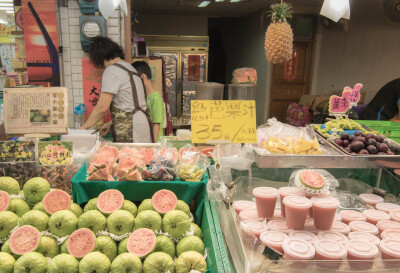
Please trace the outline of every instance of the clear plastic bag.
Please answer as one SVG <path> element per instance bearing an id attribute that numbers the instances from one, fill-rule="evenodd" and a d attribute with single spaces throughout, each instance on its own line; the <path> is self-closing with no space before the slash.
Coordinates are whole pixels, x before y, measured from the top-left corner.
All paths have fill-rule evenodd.
<path id="1" fill-rule="evenodd" d="M 125 146 L 120 150 L 118 163 L 115 169 L 115 175 L 118 181 L 142 181 L 141 172 L 146 169 L 146 162 L 145 164 L 146 156 L 146 152 L 145 148 L 137 147 L 130 148 Z"/>
<path id="2" fill-rule="evenodd" d="M 87 180 L 98 181 L 114 181 L 115 170 L 116 170 L 119 153 L 118 148 L 109 145 L 108 146 L 109 142 L 98 142 L 94 147 L 88 154 L 86 160 L 86 166 L 88 175 Z"/>
<path id="3" fill-rule="evenodd" d="M 331 174 L 325 170 L 321 169 L 301 169 L 293 172 L 289 180 L 289 186 L 295 187 L 301 189 L 308 197 L 313 196 L 325 195 L 326 196 L 332 195 L 336 195 L 336 189 L 339 185 L 339 183 L 335 177 Z M 300 178 L 300 174 L 306 176 L 302 179 L 308 178 L 307 182 Z"/>
<path id="4" fill-rule="evenodd" d="M 163 147 L 157 152 L 155 151 L 148 170 L 145 170 L 141 173 L 143 180 L 158 181 L 172 181 L 177 176 L 177 172 L 178 152 L 175 147 Z"/>

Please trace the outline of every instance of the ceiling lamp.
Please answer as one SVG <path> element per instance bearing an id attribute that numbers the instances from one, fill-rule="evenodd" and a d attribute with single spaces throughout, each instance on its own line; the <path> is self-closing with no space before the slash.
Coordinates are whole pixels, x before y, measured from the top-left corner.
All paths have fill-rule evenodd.
<path id="1" fill-rule="evenodd" d="M 203 1 L 197 6 L 202 8 L 203 7 L 204 7 L 208 6 L 211 2 L 212 1 Z"/>
<path id="2" fill-rule="evenodd" d="M 124 12 L 126 16 L 128 13 L 127 5 L 126 0 L 99 0 L 99 9 L 104 18 L 107 19 L 114 11 L 116 9 L 120 6 Z"/>
<path id="3" fill-rule="evenodd" d="M 333 21 L 338 22 L 341 18 L 350 19 L 350 7 L 349 0 L 324 0 L 324 2 L 320 12 L 320 15 L 324 16 L 332 20 Z"/>

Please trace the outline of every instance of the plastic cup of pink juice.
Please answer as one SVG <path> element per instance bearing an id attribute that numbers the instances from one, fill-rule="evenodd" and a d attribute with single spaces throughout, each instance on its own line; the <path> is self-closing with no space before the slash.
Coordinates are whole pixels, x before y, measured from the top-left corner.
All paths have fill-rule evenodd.
<path id="1" fill-rule="evenodd" d="M 338 213 L 341 215 L 343 223 L 348 224 L 353 221 L 366 221 L 366 217 L 363 213 L 353 210 L 343 210 Z"/>
<path id="2" fill-rule="evenodd" d="M 340 202 L 336 199 L 332 197 L 324 197 L 320 198 L 316 197 L 312 197 L 314 198 L 311 198 L 312 204 L 313 216 L 314 220 L 314 224 L 317 229 L 326 230 L 330 229 L 334 220 L 337 208 L 340 206 Z"/>
<path id="3" fill-rule="evenodd" d="M 391 220 L 398 222 L 400 222 L 400 210 L 393 210 L 389 212 L 390 217 L 391 215 Z"/>
<path id="4" fill-rule="evenodd" d="M 297 238 L 302 239 L 312 244 L 319 239 L 318 236 L 313 233 L 301 230 L 292 230 L 294 231 L 289 232 L 289 238 Z"/>
<path id="5" fill-rule="evenodd" d="M 381 238 L 384 239 L 388 238 L 389 239 L 400 240 L 400 229 L 399 231 L 393 230 L 384 230 L 381 234 Z"/>
<path id="6" fill-rule="evenodd" d="M 288 235 L 278 231 L 266 231 L 260 234 L 260 239 L 263 244 L 269 247 L 274 249 L 283 254 L 283 252 L 282 245 L 285 239 L 289 238 Z"/>
<path id="7" fill-rule="evenodd" d="M 299 230 L 303 229 L 305 221 L 306 220 L 309 209 L 312 205 L 311 201 L 305 197 L 297 196 L 287 196 L 283 201 L 285 205 L 286 219 L 287 226 L 292 229 L 296 229 Z"/>
<path id="8" fill-rule="evenodd" d="M 287 224 L 285 220 L 271 220 L 267 222 L 268 230 L 273 231 L 278 231 L 287 234 L 289 234 L 290 231 L 292 231 L 292 229 L 288 228 Z"/>
<path id="9" fill-rule="evenodd" d="M 397 268 L 400 264 L 400 240 L 396 240 L 387 238 L 380 241 L 379 246 L 380 251 L 381 249 L 381 255 L 383 262 L 384 266 L 387 268 Z M 396 261 L 386 261 L 388 260 L 398 260 Z"/>
<path id="10" fill-rule="evenodd" d="M 274 213 L 273 218 L 271 219 L 276 220 L 285 220 L 285 217 L 282 216 L 281 211 L 282 210 L 275 210 Z"/>
<path id="11" fill-rule="evenodd" d="M 384 199 L 380 196 L 373 194 L 360 194 L 359 197 L 364 200 L 363 201 L 372 206 L 375 207 L 376 204 L 379 203 L 383 203 L 384 201 Z"/>
<path id="12" fill-rule="evenodd" d="M 285 216 L 285 206 L 283 202 L 283 199 L 288 196 L 303 196 L 304 198 L 305 194 L 304 191 L 301 190 L 295 187 L 281 187 L 279 190 L 280 197 L 281 213 L 284 218 Z"/>
<path id="13" fill-rule="evenodd" d="M 313 246 L 308 242 L 302 239 L 294 238 L 288 238 L 283 242 L 282 246 L 284 253 L 284 259 L 289 260 L 310 260 L 314 258 L 315 254 L 315 250 Z"/>
<path id="14" fill-rule="evenodd" d="M 338 232 L 327 230 L 326 231 L 322 231 L 318 232 L 318 235 L 317 235 L 320 239 L 329 240 L 333 241 L 338 242 L 344 245 L 348 242 L 348 237 L 347 237 L 343 234 Z"/>
<path id="15" fill-rule="evenodd" d="M 338 213 L 336 213 L 335 216 L 334 221 L 342 221 L 342 216 Z"/>
<path id="16" fill-rule="evenodd" d="M 384 230 L 395 230 L 399 231 L 400 229 L 400 223 L 395 221 L 389 220 L 380 220 L 376 225 L 379 230 L 380 235 Z"/>
<path id="17" fill-rule="evenodd" d="M 268 229 L 267 225 L 261 222 L 255 221 L 246 221 L 245 224 L 250 231 L 258 238 L 262 232 L 267 231 Z"/>
<path id="18" fill-rule="evenodd" d="M 388 203 L 384 202 L 385 203 L 380 203 L 376 204 L 376 209 L 382 211 L 387 212 L 385 213 L 390 213 L 390 211 L 395 210 L 400 210 L 400 205 L 392 203 Z"/>
<path id="19" fill-rule="evenodd" d="M 246 210 L 256 210 L 256 204 L 254 202 L 245 200 L 240 200 L 233 202 L 233 206 L 235 210 L 235 211 L 238 215 L 241 211 Z"/>
<path id="20" fill-rule="evenodd" d="M 366 210 L 362 212 L 366 217 L 368 222 L 372 224 L 376 225 L 378 221 L 385 220 L 390 220 L 390 218 L 391 218 L 389 214 L 383 211 L 377 210 Z"/>
<path id="21" fill-rule="evenodd" d="M 265 218 L 270 219 L 273 217 L 276 203 L 278 194 L 280 192 L 276 189 L 271 187 L 258 187 L 254 189 L 253 190 L 253 194 L 255 198 L 256 202 L 257 210 L 259 216 Z"/>
<path id="22" fill-rule="evenodd" d="M 348 235 L 349 240 L 358 240 L 362 241 L 369 242 L 377 246 L 379 246 L 378 245 L 380 241 L 378 237 L 369 233 L 361 232 L 350 232 Z"/>
<path id="23" fill-rule="evenodd" d="M 312 233 L 317 234 L 320 230 L 317 229 L 314 225 L 314 220 L 311 218 L 307 218 L 304 225 L 303 231 L 311 232 Z"/>
<path id="24" fill-rule="evenodd" d="M 371 269 L 374 263 L 374 259 L 379 255 L 379 251 L 378 247 L 371 243 L 358 240 L 349 240 L 346 246 L 348 253 L 347 257 L 349 266 L 353 269 L 360 270 L 366 270 Z"/>
<path id="25" fill-rule="evenodd" d="M 314 242 L 315 254 L 315 260 L 322 260 L 326 262 L 317 263 L 319 266 L 324 268 L 335 269 L 339 268 L 341 264 L 343 259 L 347 256 L 347 249 L 342 243 L 335 241 L 324 239 L 320 239 Z"/>
<path id="26" fill-rule="evenodd" d="M 337 221 L 333 221 L 330 231 L 338 232 L 347 235 L 350 231 L 350 227 L 346 224 L 342 222 Z"/>
<path id="27" fill-rule="evenodd" d="M 369 233 L 373 235 L 378 235 L 379 231 L 379 229 L 374 225 L 370 223 L 361 221 L 354 221 L 349 223 L 349 226 L 352 232 L 360 232 Z"/>
<path id="28" fill-rule="evenodd" d="M 264 218 L 259 216 L 257 210 L 244 210 L 239 213 L 239 219 L 243 221 L 250 221 L 248 220 L 254 221 L 252 220 L 261 222 L 264 221 Z"/>

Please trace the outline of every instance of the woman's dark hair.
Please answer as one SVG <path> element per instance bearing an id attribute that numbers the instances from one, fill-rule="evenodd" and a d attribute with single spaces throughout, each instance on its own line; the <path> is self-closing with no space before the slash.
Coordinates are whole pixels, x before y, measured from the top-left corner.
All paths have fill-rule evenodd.
<path id="1" fill-rule="evenodd" d="M 149 66 L 146 62 L 142 61 L 135 61 L 137 62 L 132 63 L 132 65 L 137 71 L 139 75 L 144 74 L 145 74 L 150 81 L 152 79 L 152 75 L 151 70 Z"/>
<path id="2" fill-rule="evenodd" d="M 122 47 L 110 39 L 110 38 L 99 36 L 92 38 L 92 43 L 90 47 L 89 57 L 94 66 L 100 68 L 104 68 L 104 61 L 109 61 L 119 57 L 119 58 L 124 59 L 124 53 Z"/>

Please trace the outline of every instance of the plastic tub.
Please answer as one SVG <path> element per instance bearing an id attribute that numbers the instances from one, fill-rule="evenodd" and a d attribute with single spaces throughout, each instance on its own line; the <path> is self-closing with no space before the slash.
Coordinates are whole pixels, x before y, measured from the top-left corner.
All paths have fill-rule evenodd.
<path id="1" fill-rule="evenodd" d="M 373 235 L 378 235 L 379 231 L 377 227 L 374 225 L 370 223 L 361 221 L 354 221 L 349 223 L 349 226 L 352 232 L 360 232 L 369 233 Z"/>
<path id="2" fill-rule="evenodd" d="M 288 260 L 310 260 L 314 258 L 315 254 L 315 250 L 313 246 L 305 240 L 296 238 L 288 238 L 283 242 L 282 246 L 284 253 L 284 258 Z"/>
<path id="3" fill-rule="evenodd" d="M 285 220 L 271 220 L 267 222 L 268 230 L 273 231 L 278 231 L 287 234 L 289 234 L 290 230 L 291 231 L 293 230 L 289 228 L 288 227 Z"/>
<path id="4" fill-rule="evenodd" d="M 346 224 L 342 222 L 336 221 L 334 221 L 330 230 L 331 231 L 338 232 L 346 235 L 351 231 L 349 226 Z"/>
<path id="5" fill-rule="evenodd" d="M 263 232 L 268 230 L 268 228 L 266 224 L 256 221 L 246 221 L 245 224 L 250 231 L 258 238 L 259 238 L 260 234 Z"/>
<path id="6" fill-rule="evenodd" d="M 347 255 L 347 248 L 342 244 L 338 242 L 324 239 L 320 239 L 314 242 L 315 254 L 315 259 L 325 261 L 317 264 L 321 267 L 332 269 L 336 269 L 340 267 L 342 261 Z M 325 262 L 327 261 L 333 261 L 331 262 Z"/>
<path id="7" fill-rule="evenodd" d="M 349 240 L 359 240 L 372 243 L 373 244 L 377 246 L 379 246 L 378 245 L 380 241 L 378 237 L 369 233 L 361 232 L 350 232 L 348 235 Z"/>
<path id="8" fill-rule="evenodd" d="M 317 236 L 321 239 L 327 240 L 331 240 L 337 242 L 338 242 L 344 245 L 348 242 L 348 237 L 347 237 L 342 233 L 337 232 L 327 230 L 329 231 L 320 231 Z"/>
<path id="9" fill-rule="evenodd" d="M 222 84 L 214 82 L 200 82 L 202 83 L 197 83 L 195 88 L 196 92 L 196 100 L 223 100 L 224 86 L 224 84 Z"/>
<path id="10" fill-rule="evenodd" d="M 363 213 L 353 210 L 343 210 L 339 212 L 339 213 L 342 218 L 342 220 L 341 221 L 346 224 L 348 224 L 353 221 L 366 221 L 366 217 Z"/>
<path id="11" fill-rule="evenodd" d="M 302 239 L 312 244 L 319 239 L 318 236 L 313 233 L 307 231 L 299 230 L 294 230 L 289 232 L 289 238 L 295 238 Z"/>
<path id="12" fill-rule="evenodd" d="M 360 270 L 364 270 L 371 269 L 374 263 L 374 259 L 379 255 L 379 251 L 378 247 L 371 243 L 358 240 L 349 240 L 346 246 L 348 253 L 347 258 L 349 261 L 349 266 L 353 269 Z"/>
<path id="13" fill-rule="evenodd" d="M 380 203 L 376 204 L 376 209 L 382 211 L 387 212 L 385 213 L 390 213 L 390 211 L 395 210 L 400 210 L 400 205 L 392 203 L 388 203 L 384 202 L 385 203 Z"/>
<path id="14" fill-rule="evenodd" d="M 398 222 L 400 222 L 400 210 L 393 210 L 389 212 L 390 217 L 391 215 L 391 220 Z"/>
<path id="15" fill-rule="evenodd" d="M 391 218 L 389 214 L 383 211 L 377 210 L 366 210 L 362 212 L 366 217 L 368 222 L 374 225 L 376 225 L 378 221 L 385 220 L 390 220 L 390 218 Z"/>
<path id="16" fill-rule="evenodd" d="M 283 199 L 288 196 L 305 196 L 304 191 L 301 190 L 295 187 L 281 187 L 279 190 L 280 197 L 281 211 L 282 216 L 285 217 L 285 206 L 283 202 Z"/>
<path id="17" fill-rule="evenodd" d="M 338 200 L 332 197 L 313 197 L 312 199 L 311 197 L 312 204 L 313 216 L 314 220 L 314 224 L 317 229 L 326 230 L 330 229 L 334 220 L 337 208 L 339 207 L 340 203 Z"/>
<path id="18" fill-rule="evenodd" d="M 381 234 L 381 238 L 383 239 L 390 238 L 388 239 L 400 240 L 400 229 L 399 231 L 393 230 L 384 230 Z"/>
<path id="19" fill-rule="evenodd" d="M 285 239 L 289 238 L 287 234 L 277 231 L 266 231 L 260 234 L 260 239 L 263 244 L 269 247 L 274 249 L 283 254 L 284 251 L 283 250 L 282 245 Z"/>
<path id="20" fill-rule="evenodd" d="M 257 210 L 244 210 L 239 213 L 239 219 L 242 221 L 247 221 L 251 220 L 252 221 L 256 221 L 260 222 L 264 221 L 264 218 L 258 216 Z"/>
<path id="21" fill-rule="evenodd" d="M 379 233 L 381 233 L 385 230 L 400 230 L 400 223 L 395 221 L 389 220 L 381 220 L 383 221 L 379 221 L 376 225 L 378 227 L 379 231 Z"/>
<path id="22" fill-rule="evenodd" d="M 264 218 L 271 219 L 273 216 L 275 208 L 277 197 L 279 192 L 277 189 L 270 187 L 260 187 L 253 189 L 253 194 L 255 198 L 256 202 L 258 215 Z"/>
<path id="23" fill-rule="evenodd" d="M 305 197 L 295 196 L 289 196 L 285 198 L 284 197 L 283 203 L 285 204 L 286 216 L 286 222 L 288 227 L 292 229 L 296 229 L 299 230 L 303 229 L 305 221 L 306 220 L 309 209 L 312 205 L 311 201 Z"/>
<path id="24" fill-rule="evenodd" d="M 256 210 L 256 204 L 254 202 L 245 200 L 240 200 L 233 202 L 233 206 L 235 209 L 235 211 L 238 215 L 241 211 L 246 210 Z"/>
<path id="25" fill-rule="evenodd" d="M 365 201 L 363 202 L 365 202 L 370 205 L 374 207 L 378 203 L 383 203 L 384 201 L 384 199 L 380 196 L 373 194 L 360 194 L 359 197 Z"/>

